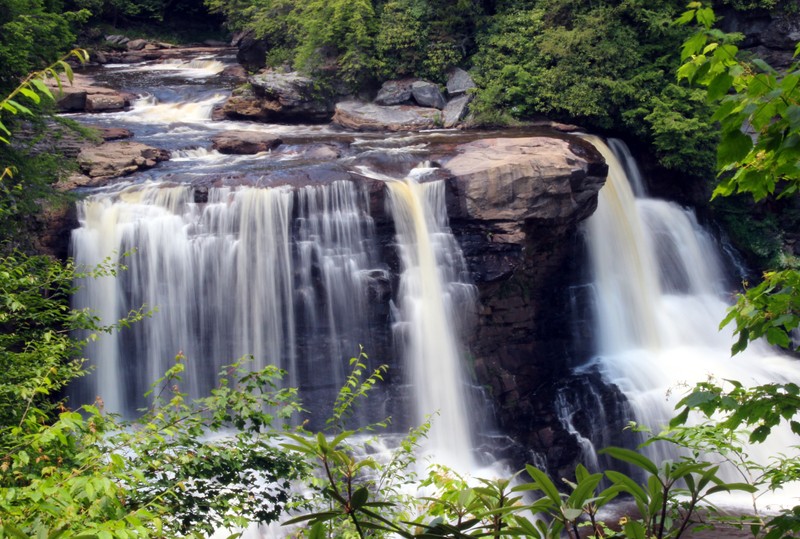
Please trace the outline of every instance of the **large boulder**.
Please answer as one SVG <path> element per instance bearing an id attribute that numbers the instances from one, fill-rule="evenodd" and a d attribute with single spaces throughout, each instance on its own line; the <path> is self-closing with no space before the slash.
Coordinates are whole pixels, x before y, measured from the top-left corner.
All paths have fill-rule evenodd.
<path id="1" fill-rule="evenodd" d="M 268 49 L 265 41 L 256 39 L 254 32 L 251 30 L 235 33 L 230 44 L 238 49 L 236 57 L 238 62 L 243 66 L 252 71 L 256 71 L 266 66 L 266 57 Z"/>
<path id="2" fill-rule="evenodd" d="M 401 79 L 399 80 L 392 80 L 384 82 L 374 101 L 377 105 L 390 106 L 410 103 L 412 96 L 411 86 L 417 79 Z"/>
<path id="3" fill-rule="evenodd" d="M 448 95 L 451 97 L 462 95 L 472 88 L 477 87 L 471 76 L 465 71 L 459 68 L 455 68 L 450 72 L 446 86 Z"/>
<path id="4" fill-rule="evenodd" d="M 272 122 L 303 123 L 307 122 L 314 123 L 329 121 L 333 110 L 333 102 L 327 95 L 316 88 L 314 80 L 294 72 L 288 73 L 270 72 L 248 77 L 249 87 L 232 96 L 221 108 L 222 114 L 228 118 Z"/>
<path id="5" fill-rule="evenodd" d="M 522 223 L 533 220 L 553 223 L 582 220 L 594 211 L 597 201 L 597 194 L 605 179 L 605 174 L 590 174 L 588 162 L 574 153 L 568 141 L 556 138 L 530 137 L 485 139 L 463 144 L 458 147 L 458 154 L 446 163 L 445 167 L 453 176 L 453 185 L 458 197 L 457 215 L 480 220 L 498 220 Z"/>
<path id="6" fill-rule="evenodd" d="M 383 106 L 355 101 L 346 101 L 336 104 L 333 122 L 344 127 L 359 130 L 417 131 L 436 127 L 441 124 L 441 114 L 439 110 L 425 107 L 407 106 Z"/>
<path id="7" fill-rule="evenodd" d="M 282 143 L 281 139 L 275 135 L 253 131 L 233 130 L 220 133 L 212 137 L 212 147 L 221 153 L 226 154 L 236 154 L 240 155 L 253 154 L 271 150 Z"/>
<path id="8" fill-rule="evenodd" d="M 426 107 L 431 107 L 439 109 L 444 109 L 446 102 L 438 86 L 432 82 L 422 81 L 415 81 L 411 86 L 411 90 L 413 97 L 417 104 Z"/>
<path id="9" fill-rule="evenodd" d="M 454 98 L 449 101 L 444 108 L 443 113 L 443 127 L 450 128 L 457 126 L 462 119 L 465 118 L 468 112 L 468 106 L 472 99 L 471 95 L 464 94 Z"/>

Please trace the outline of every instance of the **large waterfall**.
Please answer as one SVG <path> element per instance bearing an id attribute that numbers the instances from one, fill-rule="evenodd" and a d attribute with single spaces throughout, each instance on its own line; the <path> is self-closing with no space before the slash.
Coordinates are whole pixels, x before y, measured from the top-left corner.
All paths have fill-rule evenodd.
<path id="1" fill-rule="evenodd" d="M 752 343 L 745 353 L 730 357 L 730 347 L 734 340 L 729 329 L 717 330 L 729 303 L 728 291 L 735 289 L 725 281 L 718 245 L 699 224 L 693 212 L 670 202 L 648 198 L 640 187 L 636 197 L 628 175 L 638 176 L 634 160 L 617 155 L 597 137 L 587 137 L 603 155 L 609 165 L 608 182 L 601 191 L 597 212 L 586 222 L 596 296 L 596 323 L 599 345 L 599 366 L 605 378 L 619 387 L 630 401 L 637 421 L 657 431 L 675 414 L 674 406 L 678 398 L 695 383 L 713 376 L 718 381 L 733 379 L 748 385 L 795 380 L 800 377 L 800 364 L 760 343 Z M 752 455 L 764 463 L 775 453 L 770 447 L 789 448 L 794 442 L 791 432 L 777 433 L 771 444 L 752 448 Z M 650 449 L 656 459 L 670 456 Z"/>

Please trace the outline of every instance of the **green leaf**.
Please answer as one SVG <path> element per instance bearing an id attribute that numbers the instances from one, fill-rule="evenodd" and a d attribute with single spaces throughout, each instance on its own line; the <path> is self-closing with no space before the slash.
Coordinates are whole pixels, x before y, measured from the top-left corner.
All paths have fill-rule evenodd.
<path id="1" fill-rule="evenodd" d="M 658 467 L 649 459 L 643 455 L 635 451 L 624 448 L 616 447 L 609 447 L 600 451 L 600 453 L 607 454 L 618 460 L 632 464 L 644 470 L 653 475 L 658 475 Z"/>
<path id="2" fill-rule="evenodd" d="M 723 72 L 716 76 L 709 84 L 707 90 L 707 99 L 710 101 L 716 101 L 728 93 L 733 83 L 733 77 L 726 72 Z"/>
<path id="3" fill-rule="evenodd" d="M 750 137 L 736 128 L 723 134 L 719 144 L 717 155 L 717 164 L 718 168 L 722 169 L 731 164 L 736 163 L 744 159 L 753 148 L 753 144 Z"/>
<path id="4" fill-rule="evenodd" d="M 369 491 L 365 487 L 361 487 L 356 490 L 352 496 L 351 501 L 351 507 L 354 509 L 358 509 L 364 506 L 368 499 L 369 495 Z"/>
<path id="5" fill-rule="evenodd" d="M 537 468 L 529 464 L 526 468 L 527 473 L 531 476 L 534 481 L 534 484 L 553 502 L 560 505 L 561 501 L 561 497 L 555 485 L 545 473 Z"/>
<path id="6" fill-rule="evenodd" d="M 646 539 L 646 532 L 644 526 L 641 522 L 637 521 L 630 520 L 624 524 L 623 529 L 624 530 L 626 539 Z"/>

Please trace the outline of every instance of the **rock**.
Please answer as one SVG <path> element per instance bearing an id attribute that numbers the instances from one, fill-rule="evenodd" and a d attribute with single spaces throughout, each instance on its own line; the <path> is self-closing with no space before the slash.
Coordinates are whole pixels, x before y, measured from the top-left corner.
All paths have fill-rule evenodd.
<path id="1" fill-rule="evenodd" d="M 446 87 L 448 95 L 452 97 L 464 94 L 470 89 L 477 87 L 471 76 L 464 69 L 456 68 L 450 72 L 447 82 Z"/>
<path id="2" fill-rule="evenodd" d="M 222 110 L 225 116 L 232 119 L 247 119 L 259 121 L 298 123 L 307 122 L 316 123 L 329 121 L 333 110 L 332 101 L 325 95 L 320 93 L 315 87 L 314 81 L 295 72 L 287 73 L 269 72 L 247 78 L 251 87 L 233 96 L 223 105 Z"/>
<path id="3" fill-rule="evenodd" d="M 242 84 L 246 82 L 248 77 L 247 72 L 243 66 L 237 64 L 225 67 L 221 73 L 221 76 L 230 79 L 238 84 Z"/>
<path id="4" fill-rule="evenodd" d="M 437 84 L 425 81 L 415 81 L 411 86 L 411 90 L 414 100 L 420 105 L 426 107 L 431 107 L 439 109 L 443 109 L 446 103 Z"/>
<path id="5" fill-rule="evenodd" d="M 772 20 L 768 27 L 761 35 L 761 40 L 764 46 L 768 48 L 786 51 L 794 51 L 800 39 L 800 15 L 791 16 L 787 14 Z"/>
<path id="6" fill-rule="evenodd" d="M 84 88 L 78 88 L 66 86 L 62 86 L 60 90 L 55 88 L 53 93 L 56 98 L 56 106 L 60 112 L 82 112 L 86 110 L 87 100 L 87 90 Z"/>
<path id="7" fill-rule="evenodd" d="M 91 78 L 81 74 L 75 73 L 71 83 L 63 74 L 60 87 L 54 82 L 47 83 L 55 97 L 58 110 L 62 112 L 99 112 L 123 110 L 130 105 L 131 96 L 105 87 L 96 86 Z"/>
<path id="8" fill-rule="evenodd" d="M 124 141 L 122 142 L 111 142 L 84 148 L 80 152 L 77 159 L 80 169 L 84 176 L 71 177 L 67 185 L 61 185 L 61 189 L 72 189 L 79 186 L 97 186 L 105 184 L 108 180 L 130 174 L 141 169 L 151 168 L 161 161 L 169 159 L 169 153 L 137 142 Z"/>
<path id="9" fill-rule="evenodd" d="M 130 40 L 126 37 L 122 35 L 105 35 L 105 40 L 110 43 L 117 45 L 123 45 L 127 44 Z"/>
<path id="10" fill-rule="evenodd" d="M 108 141 L 125 139 L 133 137 L 133 132 L 127 129 L 123 128 L 101 128 L 95 128 L 103 140 Z"/>
<path id="11" fill-rule="evenodd" d="M 400 80 L 392 80 L 384 82 L 374 101 L 377 105 L 388 106 L 410 103 L 412 96 L 411 86 L 417 79 L 402 79 Z"/>
<path id="12" fill-rule="evenodd" d="M 102 51 L 93 51 L 92 53 L 92 57 L 95 62 L 99 64 L 104 64 L 108 63 L 108 59 L 104 52 Z"/>
<path id="13" fill-rule="evenodd" d="M 265 67 L 268 49 L 265 41 L 256 39 L 253 31 L 249 30 L 234 34 L 231 45 L 238 48 L 236 57 L 238 62 L 248 70 L 255 71 Z"/>
<path id="14" fill-rule="evenodd" d="M 597 194 L 605 178 L 588 179 L 589 163 L 574 153 L 568 141 L 552 138 L 551 137 L 485 139 L 457 146 L 458 155 L 449 160 L 443 167 L 453 175 L 453 186 L 458 198 L 460 207 L 454 209 L 459 216 L 482 220 L 497 220 L 519 222 L 531 221 L 550 222 L 578 221 L 590 215 L 596 207 Z"/>
<path id="15" fill-rule="evenodd" d="M 126 45 L 128 50 L 134 51 L 138 51 L 144 49 L 147 44 L 148 46 L 148 41 L 144 39 L 136 39 L 134 40 L 128 41 Z"/>
<path id="16" fill-rule="evenodd" d="M 96 94 L 88 94 L 86 97 L 86 112 L 102 112 L 119 111 L 124 109 L 129 105 L 129 101 L 121 94 L 115 93 L 113 94 L 100 93 Z"/>
<path id="17" fill-rule="evenodd" d="M 345 127 L 358 130 L 417 131 L 436 127 L 441 122 L 441 112 L 436 109 L 402 105 L 389 107 L 355 101 L 345 101 L 337 104 L 332 122 Z"/>
<path id="18" fill-rule="evenodd" d="M 276 147 L 282 143 L 281 139 L 276 136 L 271 134 L 252 131 L 234 130 L 219 133 L 212 138 L 212 147 L 221 153 L 226 154 L 236 154 L 241 155 L 258 153 L 270 150 Z"/>
<path id="19" fill-rule="evenodd" d="M 464 94 L 452 99 L 447 103 L 443 111 L 443 126 L 446 128 L 450 128 L 454 127 L 467 115 L 469 102 L 472 100 L 472 96 Z"/>
<path id="20" fill-rule="evenodd" d="M 228 43 L 222 41 L 211 39 L 207 39 L 202 42 L 203 45 L 210 47 L 227 47 Z"/>

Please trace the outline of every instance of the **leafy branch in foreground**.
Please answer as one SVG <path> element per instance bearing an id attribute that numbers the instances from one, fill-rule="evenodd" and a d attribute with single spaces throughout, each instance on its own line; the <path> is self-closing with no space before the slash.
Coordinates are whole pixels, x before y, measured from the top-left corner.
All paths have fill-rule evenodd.
<path id="1" fill-rule="evenodd" d="M 21 81 L 19 85 L 0 101 L 0 112 L 5 111 L 14 115 L 21 113 L 27 115 L 33 115 L 32 111 L 26 106 L 20 103 L 17 97 L 23 96 L 35 105 L 39 105 L 43 97 L 54 102 L 55 98 L 46 84 L 52 80 L 60 90 L 62 88 L 61 73 L 72 83 L 74 75 L 71 67 L 67 61 L 70 57 L 75 57 L 79 62 L 84 63 L 89 59 L 88 51 L 81 49 L 74 49 L 48 66 L 41 70 L 30 73 Z M 11 132 L 2 122 L 2 115 L 0 117 L 0 142 L 8 143 Z"/>

